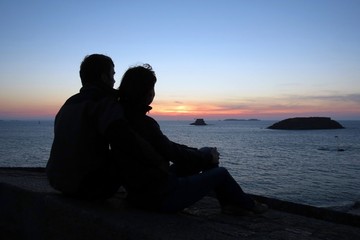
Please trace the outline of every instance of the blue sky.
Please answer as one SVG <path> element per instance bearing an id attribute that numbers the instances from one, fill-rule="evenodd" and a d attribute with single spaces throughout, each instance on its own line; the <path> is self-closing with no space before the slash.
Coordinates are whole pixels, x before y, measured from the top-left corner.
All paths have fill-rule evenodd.
<path id="1" fill-rule="evenodd" d="M 142 63 L 150 63 L 158 75 L 153 113 L 155 117 L 180 119 L 204 116 L 210 118 L 246 118 L 277 119 L 296 116 L 328 116 L 337 119 L 360 119 L 360 0 L 334 0 L 230 1 L 93 1 L 29 1 L 1 0 L 0 28 L 1 32 L 0 47 L 0 119 L 37 118 L 53 118 L 59 108 L 68 97 L 77 92 L 81 86 L 78 74 L 79 66 L 84 56 L 93 53 L 103 53 L 113 58 L 116 68 L 116 88 L 124 71 L 131 65 Z"/>

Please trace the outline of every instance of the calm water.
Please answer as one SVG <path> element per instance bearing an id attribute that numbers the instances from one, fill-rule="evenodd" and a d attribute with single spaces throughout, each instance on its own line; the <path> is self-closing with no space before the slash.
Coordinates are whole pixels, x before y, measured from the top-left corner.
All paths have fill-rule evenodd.
<path id="1" fill-rule="evenodd" d="M 339 121 L 347 129 L 332 130 L 294 131 L 265 129 L 273 123 L 273 121 L 207 121 L 208 126 L 195 126 L 189 125 L 190 121 L 159 121 L 163 132 L 173 141 L 195 147 L 210 146 L 216 146 L 221 154 L 221 165 L 227 167 L 246 192 L 317 206 L 348 206 L 360 200 L 360 121 Z M 53 121 L 0 121 L 0 167 L 45 167 L 48 158 L 53 136 Z M 336 151 L 341 148 L 345 151 Z"/>

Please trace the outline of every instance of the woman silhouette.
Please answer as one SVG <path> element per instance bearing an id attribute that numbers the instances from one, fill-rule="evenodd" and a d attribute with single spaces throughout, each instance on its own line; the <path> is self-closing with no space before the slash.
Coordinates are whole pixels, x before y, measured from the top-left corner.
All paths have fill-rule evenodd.
<path id="1" fill-rule="evenodd" d="M 197 149 L 176 143 L 168 139 L 162 132 L 158 123 L 146 114 L 153 108 L 149 107 L 155 96 L 156 75 L 149 64 L 129 68 L 123 76 L 119 89 L 119 100 L 124 109 L 125 116 L 133 130 L 151 145 L 160 157 L 151 162 L 144 162 L 125 166 L 125 170 L 129 175 L 124 177 L 124 185 L 128 191 L 130 201 L 139 206 L 159 210 L 165 212 L 178 212 L 198 201 L 210 192 L 214 191 L 224 213 L 241 215 L 255 213 L 262 213 L 267 210 L 267 206 L 255 201 L 241 189 L 239 185 L 224 167 L 219 167 L 219 154 L 216 148 L 208 147 Z M 135 174 L 141 172 L 146 174 Z M 151 189 L 150 192 L 144 189 Z"/>

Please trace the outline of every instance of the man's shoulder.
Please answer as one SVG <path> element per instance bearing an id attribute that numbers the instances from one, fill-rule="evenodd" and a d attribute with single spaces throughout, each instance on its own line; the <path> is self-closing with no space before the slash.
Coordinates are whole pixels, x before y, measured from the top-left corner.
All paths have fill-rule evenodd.
<path id="1" fill-rule="evenodd" d="M 104 101 L 113 101 L 116 97 L 115 92 L 110 90 L 106 91 L 103 89 L 97 87 L 91 86 L 85 86 L 80 89 L 80 92 L 75 94 L 66 100 L 65 104 L 73 104 L 85 102 L 89 101 L 93 102 Z"/>
<path id="2" fill-rule="evenodd" d="M 83 87 L 79 93 L 75 94 L 66 100 L 66 101 L 59 111 L 58 115 L 59 114 L 68 116 L 77 115 L 85 115 L 91 118 L 93 117 L 98 118 L 104 116 L 115 118 L 119 118 L 123 116 L 123 112 L 122 108 L 118 102 L 115 95 L 111 91 L 105 92 L 100 89 L 92 87 Z"/>

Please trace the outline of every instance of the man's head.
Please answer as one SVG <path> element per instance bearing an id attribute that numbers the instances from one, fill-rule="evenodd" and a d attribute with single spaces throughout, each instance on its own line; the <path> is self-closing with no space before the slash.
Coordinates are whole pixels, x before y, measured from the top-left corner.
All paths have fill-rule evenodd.
<path id="1" fill-rule="evenodd" d="M 80 75 L 81 81 L 83 86 L 90 83 L 104 84 L 113 88 L 115 82 L 114 77 L 115 72 L 114 69 L 114 64 L 111 58 L 107 56 L 100 54 L 93 54 L 85 57 L 81 64 L 80 69 Z"/>

